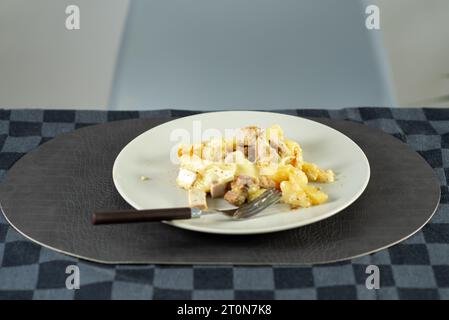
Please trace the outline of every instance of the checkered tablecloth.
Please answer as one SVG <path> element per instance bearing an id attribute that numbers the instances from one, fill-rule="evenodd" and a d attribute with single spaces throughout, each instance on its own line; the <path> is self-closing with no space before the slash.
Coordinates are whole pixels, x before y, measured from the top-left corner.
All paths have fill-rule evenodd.
<path id="1" fill-rule="evenodd" d="M 357 108 L 336 110 L 289 110 L 280 112 L 295 115 L 348 119 L 381 129 L 404 141 L 423 156 L 434 169 L 440 180 L 442 196 L 439 208 L 432 220 L 419 232 L 411 238 L 391 248 L 372 255 L 337 264 L 306 267 L 290 267 L 268 266 L 263 267 L 219 266 L 165 266 L 155 265 L 133 266 L 124 265 L 110 266 L 91 263 L 63 255 L 37 245 L 21 236 L 0 216 L 0 299 L 234 299 L 415 299 L 449 299 L 449 109 L 413 109 Z M 8 169 L 24 154 L 59 134 L 88 125 L 131 118 L 162 116 L 173 118 L 192 114 L 196 112 L 169 110 L 133 112 L 22 110 L 0 110 L 0 180 L 4 177 Z M 367 275 L 365 271 L 368 265 L 377 265 L 380 269 L 380 290 L 368 290 L 365 285 Z M 78 265 L 80 272 L 80 290 L 68 290 L 65 284 L 67 275 L 65 271 L 68 265 Z"/>

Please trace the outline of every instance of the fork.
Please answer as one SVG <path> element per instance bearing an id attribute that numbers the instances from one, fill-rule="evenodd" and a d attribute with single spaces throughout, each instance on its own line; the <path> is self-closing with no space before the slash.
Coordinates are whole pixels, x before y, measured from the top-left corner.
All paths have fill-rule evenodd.
<path id="1" fill-rule="evenodd" d="M 252 201 L 245 204 L 236 209 L 224 210 L 202 210 L 195 208 L 184 207 L 178 208 L 157 209 L 139 210 L 127 210 L 103 212 L 95 212 L 92 216 L 92 224 L 96 225 L 103 224 L 118 224 L 125 223 L 148 222 L 184 219 L 198 218 L 205 214 L 214 214 L 212 213 L 222 214 L 236 220 L 249 218 L 253 216 L 279 201 L 281 197 L 281 192 L 275 189 L 269 189 Z"/>

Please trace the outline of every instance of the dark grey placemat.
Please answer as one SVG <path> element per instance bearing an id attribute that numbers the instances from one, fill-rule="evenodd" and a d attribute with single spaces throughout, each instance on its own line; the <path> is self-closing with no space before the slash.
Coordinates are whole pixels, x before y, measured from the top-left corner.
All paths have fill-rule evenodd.
<path id="1" fill-rule="evenodd" d="M 11 224 L 30 239 L 60 251 L 87 259 L 108 263 L 233 264 L 298 264 L 321 263 L 347 259 L 376 251 L 401 241 L 419 230 L 431 217 L 437 207 L 440 195 L 439 184 L 431 168 L 420 156 L 398 140 L 378 130 L 352 122 L 316 119 L 346 134 L 359 144 L 367 155 L 371 166 L 371 180 L 364 194 L 352 205 L 342 212 L 326 220 L 301 228 L 272 234 L 245 236 L 228 236 L 197 233 L 158 223 L 136 224 L 94 227 L 90 223 L 90 215 L 96 209 L 128 207 L 115 190 L 111 175 L 111 168 L 117 154 L 132 138 L 167 119 L 161 118 L 120 121 L 84 128 L 49 141 L 34 151 L 27 154 L 10 169 L 6 178 L 0 187 L 0 199 L 5 216 Z"/>

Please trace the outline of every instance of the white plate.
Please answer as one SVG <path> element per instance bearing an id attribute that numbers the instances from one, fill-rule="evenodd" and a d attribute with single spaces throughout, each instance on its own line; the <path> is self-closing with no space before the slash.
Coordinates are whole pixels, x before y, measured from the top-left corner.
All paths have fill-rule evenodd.
<path id="1" fill-rule="evenodd" d="M 306 161 L 312 162 L 323 168 L 331 168 L 336 174 L 336 182 L 329 184 L 319 184 L 329 196 L 328 203 L 305 209 L 291 210 L 286 205 L 278 204 L 251 219 L 236 221 L 224 216 L 213 214 L 204 216 L 198 219 L 178 220 L 167 223 L 180 228 L 203 232 L 225 234 L 252 234 L 274 232 L 303 226 L 332 216 L 351 204 L 361 195 L 368 183 L 370 175 L 369 163 L 364 153 L 353 141 L 343 134 L 327 126 L 307 119 L 281 114 L 262 112 L 230 111 L 225 112 L 204 113 L 175 120 L 150 129 L 130 142 L 118 155 L 113 166 L 113 180 L 118 191 L 125 200 L 136 209 L 166 208 L 188 206 L 187 192 L 176 185 L 178 166 L 170 160 L 170 154 L 181 140 L 171 137 L 183 132 L 192 136 L 192 142 L 199 142 L 202 138 L 193 127 L 200 125 L 202 134 L 208 129 L 218 129 L 223 135 L 226 129 L 233 129 L 251 125 L 255 125 L 264 128 L 278 123 L 283 128 L 285 136 L 300 143 Z M 220 209 L 232 207 L 222 199 L 208 199 L 209 207 Z M 142 175 L 151 178 L 146 181 L 141 180 Z"/>

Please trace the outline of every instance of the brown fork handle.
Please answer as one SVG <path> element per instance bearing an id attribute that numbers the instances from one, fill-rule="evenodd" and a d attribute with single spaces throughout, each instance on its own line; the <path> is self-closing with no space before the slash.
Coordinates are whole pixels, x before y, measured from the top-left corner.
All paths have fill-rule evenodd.
<path id="1" fill-rule="evenodd" d="M 93 213 L 92 218 L 92 224 L 96 225 L 103 224 L 119 224 L 126 223 L 149 222 L 180 219 L 187 219 L 191 218 L 191 208 L 185 207 L 179 208 L 160 209 L 140 210 L 127 210 L 104 212 L 97 212 Z"/>

